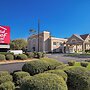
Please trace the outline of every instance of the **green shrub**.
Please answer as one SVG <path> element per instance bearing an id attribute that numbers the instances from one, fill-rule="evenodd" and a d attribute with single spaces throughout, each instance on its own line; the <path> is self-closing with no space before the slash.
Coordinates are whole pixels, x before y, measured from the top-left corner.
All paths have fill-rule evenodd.
<path id="1" fill-rule="evenodd" d="M 6 76 L 1 76 L 0 79 L 0 84 L 8 81 L 12 81 L 13 80 L 11 75 L 4 75 Z"/>
<path id="2" fill-rule="evenodd" d="M 48 65 L 48 70 L 51 70 L 56 69 L 57 66 L 63 65 L 63 63 L 58 61 L 54 59 L 48 58 L 41 58 L 43 59 L 39 59 L 47 63 Z"/>
<path id="3" fill-rule="evenodd" d="M 81 62 L 81 64 L 80 62 L 81 66 L 86 67 L 88 66 L 88 62 Z"/>
<path id="4" fill-rule="evenodd" d="M 59 76 L 54 74 L 46 73 L 42 73 L 44 74 L 39 74 L 34 76 L 26 81 L 23 82 L 21 86 L 21 90 L 68 90 L 67 87 L 67 86 L 65 82 L 62 77 Z"/>
<path id="5" fill-rule="evenodd" d="M 37 58 L 40 58 L 38 59 L 42 58 L 42 52 L 37 52 Z"/>
<path id="6" fill-rule="evenodd" d="M 58 66 L 57 65 L 56 69 L 62 70 L 67 67 L 69 66 L 65 64 L 62 65 Z"/>
<path id="7" fill-rule="evenodd" d="M 13 83 L 10 81 L 3 83 L 0 85 L 0 90 L 15 90 L 15 86 L 14 83 Z"/>
<path id="8" fill-rule="evenodd" d="M 26 54 L 28 58 L 34 58 L 34 53 L 32 52 L 28 52 L 24 53 Z"/>
<path id="9" fill-rule="evenodd" d="M 7 59 L 5 57 L 5 55 L 1 54 L 0 54 L 0 61 Z"/>
<path id="10" fill-rule="evenodd" d="M 42 57 L 43 59 L 46 55 L 46 53 L 44 52 L 42 52 Z"/>
<path id="11" fill-rule="evenodd" d="M 34 53 L 34 57 L 37 57 L 37 52 L 32 52 Z"/>
<path id="12" fill-rule="evenodd" d="M 73 66 L 73 67 L 68 68 L 64 70 L 67 74 L 68 75 L 67 86 L 68 84 L 68 89 L 71 90 L 90 90 L 90 74 L 88 73 L 87 75 L 87 69 L 83 67 L 77 67 Z"/>
<path id="13" fill-rule="evenodd" d="M 65 81 L 67 81 L 67 74 L 62 70 L 50 70 L 45 72 L 46 73 L 50 73 L 55 74 L 59 76 L 62 76 Z"/>
<path id="14" fill-rule="evenodd" d="M 30 76 L 28 72 L 20 71 L 19 72 L 15 72 L 13 75 L 14 83 L 15 81 L 16 85 L 20 85 L 21 83 L 21 81 L 24 77 L 29 76 Z"/>
<path id="15" fill-rule="evenodd" d="M 40 60 L 35 60 L 37 61 L 33 61 L 25 63 L 22 68 L 23 71 L 30 73 L 30 75 L 34 75 L 40 73 L 41 73 L 48 70 L 48 66 L 46 62 L 45 64 L 45 62 Z"/>
<path id="16" fill-rule="evenodd" d="M 43 52 L 37 52 L 37 58 L 40 58 L 38 59 L 43 58 L 45 57 L 45 53 Z"/>
<path id="17" fill-rule="evenodd" d="M 23 77 L 23 79 L 21 81 L 20 86 L 25 82 L 26 82 L 32 78 L 34 76 L 25 76 L 27 77 Z"/>
<path id="18" fill-rule="evenodd" d="M 6 60 L 14 60 L 14 56 L 11 54 L 7 54 L 6 56 Z"/>
<path id="19" fill-rule="evenodd" d="M 29 72 L 31 76 L 32 75 L 33 75 L 44 72 L 44 71 L 56 69 L 55 68 L 58 66 L 63 64 L 55 60 L 51 59 L 42 59 L 40 60 L 32 61 L 27 63 L 23 65 L 22 70 L 26 72 Z"/>
<path id="20" fill-rule="evenodd" d="M 23 54 L 20 54 L 16 56 L 16 59 L 22 60 L 26 60 L 28 58 L 27 55 Z"/>
<path id="21" fill-rule="evenodd" d="M 75 65 L 75 61 L 73 60 L 69 61 L 68 62 L 69 67 L 70 66 L 74 66 Z"/>
<path id="22" fill-rule="evenodd" d="M 14 55 L 14 53 L 10 52 L 0 52 L 0 54 L 1 54 L 5 55 L 10 54 Z"/>
<path id="23" fill-rule="evenodd" d="M 0 71 L 0 77 L 8 75 L 10 75 L 8 71 Z"/>

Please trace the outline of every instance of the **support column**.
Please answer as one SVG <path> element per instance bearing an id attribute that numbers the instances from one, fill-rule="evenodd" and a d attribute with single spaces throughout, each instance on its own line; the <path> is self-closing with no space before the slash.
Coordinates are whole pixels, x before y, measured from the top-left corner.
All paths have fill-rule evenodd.
<path id="1" fill-rule="evenodd" d="M 82 46 L 82 53 L 85 53 L 85 43 L 83 41 Z"/>
<path id="2" fill-rule="evenodd" d="M 77 43 L 76 46 L 76 53 L 78 53 Z"/>
<path id="3" fill-rule="evenodd" d="M 69 53 L 68 44 L 66 44 L 66 53 Z"/>

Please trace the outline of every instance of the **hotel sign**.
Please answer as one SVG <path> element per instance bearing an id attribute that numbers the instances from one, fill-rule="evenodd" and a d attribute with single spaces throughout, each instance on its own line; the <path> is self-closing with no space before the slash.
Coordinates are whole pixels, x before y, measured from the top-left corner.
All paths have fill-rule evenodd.
<path id="1" fill-rule="evenodd" d="M 10 27 L 8 26 L 0 26 L 0 43 L 5 44 L 9 44 L 10 42 Z"/>

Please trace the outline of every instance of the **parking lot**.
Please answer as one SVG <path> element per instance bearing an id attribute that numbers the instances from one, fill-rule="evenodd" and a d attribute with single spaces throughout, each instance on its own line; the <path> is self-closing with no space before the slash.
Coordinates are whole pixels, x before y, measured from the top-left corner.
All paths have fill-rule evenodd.
<path id="1" fill-rule="evenodd" d="M 90 58 L 82 58 L 74 57 L 70 57 L 64 56 L 67 54 L 47 54 L 47 57 L 55 59 L 64 63 L 66 63 L 71 60 L 76 60 L 74 61 L 80 62 L 84 60 L 88 60 L 87 59 L 89 60 Z"/>

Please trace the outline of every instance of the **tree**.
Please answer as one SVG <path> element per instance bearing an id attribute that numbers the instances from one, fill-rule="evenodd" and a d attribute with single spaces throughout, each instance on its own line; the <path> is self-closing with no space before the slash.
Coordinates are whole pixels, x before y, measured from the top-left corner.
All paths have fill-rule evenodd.
<path id="1" fill-rule="evenodd" d="M 10 44 L 10 49 L 15 50 L 25 50 L 27 45 L 27 41 L 24 39 L 15 39 L 17 40 L 12 40 Z"/>

